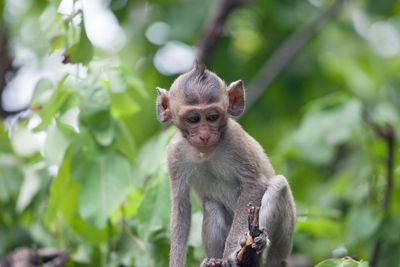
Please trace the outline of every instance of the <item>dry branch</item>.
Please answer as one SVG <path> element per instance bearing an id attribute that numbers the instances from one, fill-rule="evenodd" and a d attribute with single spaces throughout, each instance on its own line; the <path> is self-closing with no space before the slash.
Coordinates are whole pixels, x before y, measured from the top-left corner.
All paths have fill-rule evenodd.
<path id="1" fill-rule="evenodd" d="M 41 266 L 44 267 L 59 267 L 63 266 L 63 262 L 67 261 L 69 258 L 68 254 L 64 251 L 58 249 L 52 248 L 45 248 L 41 249 L 22 247 L 14 250 L 7 255 L 4 260 L 0 261 L 0 267 L 26 266 L 37 267 Z"/>
<path id="2" fill-rule="evenodd" d="M 199 48 L 197 56 L 198 61 L 204 64 L 207 63 L 214 48 L 216 44 L 218 39 L 223 35 L 225 23 L 228 16 L 231 12 L 240 6 L 245 4 L 247 2 L 244 0 L 222 0 L 218 2 L 216 7 L 212 9 L 207 23 L 205 27 L 203 36 L 200 42 Z"/>
<path id="3" fill-rule="evenodd" d="M 254 242 L 254 238 L 255 238 L 261 234 L 259 227 L 259 213 L 260 207 L 254 207 L 250 202 L 248 205 L 248 221 L 249 231 L 246 235 L 246 241 L 242 248 L 237 255 L 237 259 L 239 266 L 243 267 L 247 267 L 256 266 L 259 259 L 259 255 L 255 252 L 257 251 L 251 246 Z"/>

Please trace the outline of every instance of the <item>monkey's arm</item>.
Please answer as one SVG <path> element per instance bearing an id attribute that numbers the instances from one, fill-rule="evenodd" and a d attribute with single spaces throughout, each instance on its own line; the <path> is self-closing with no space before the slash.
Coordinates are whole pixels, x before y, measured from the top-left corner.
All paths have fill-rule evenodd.
<path id="1" fill-rule="evenodd" d="M 180 177 L 171 177 L 171 198 L 172 202 L 170 224 L 171 239 L 170 256 L 170 261 L 169 263 L 171 267 L 179 267 L 184 266 L 186 254 L 187 244 L 189 233 L 191 221 L 191 213 L 190 192 L 189 187 L 185 180 Z"/>

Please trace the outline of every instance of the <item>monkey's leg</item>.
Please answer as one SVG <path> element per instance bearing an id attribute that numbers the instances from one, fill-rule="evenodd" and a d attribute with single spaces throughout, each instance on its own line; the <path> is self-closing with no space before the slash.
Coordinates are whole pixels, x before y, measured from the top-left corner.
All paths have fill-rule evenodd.
<path id="1" fill-rule="evenodd" d="M 272 177 L 266 191 L 263 196 L 259 216 L 260 227 L 265 229 L 271 245 L 265 249 L 263 253 L 260 266 L 277 267 L 284 266 L 285 259 L 290 253 L 292 246 L 292 237 L 295 221 L 295 209 L 294 202 L 290 188 L 285 177 L 281 175 L 277 175 Z"/>
<path id="2" fill-rule="evenodd" d="M 225 208 L 218 202 L 206 199 L 203 204 L 203 211 L 204 215 L 202 229 L 202 235 L 203 243 L 207 257 L 212 258 L 222 258 L 225 242 L 230 229 L 232 223 L 232 219 L 229 215 Z"/>

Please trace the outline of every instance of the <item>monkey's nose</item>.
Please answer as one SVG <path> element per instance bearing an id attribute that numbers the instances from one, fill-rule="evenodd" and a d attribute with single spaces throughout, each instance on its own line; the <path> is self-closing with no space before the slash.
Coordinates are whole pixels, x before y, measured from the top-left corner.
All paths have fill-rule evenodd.
<path id="1" fill-rule="evenodd" d="M 204 143 L 207 143 L 209 139 L 209 136 L 200 136 L 200 140 Z"/>

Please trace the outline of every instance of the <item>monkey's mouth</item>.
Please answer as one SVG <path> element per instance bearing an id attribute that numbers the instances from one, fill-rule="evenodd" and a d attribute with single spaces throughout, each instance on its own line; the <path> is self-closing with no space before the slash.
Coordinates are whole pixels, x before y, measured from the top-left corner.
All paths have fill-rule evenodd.
<path id="1" fill-rule="evenodd" d="M 209 152 L 215 149 L 218 143 L 218 140 L 211 140 L 207 142 L 199 141 L 197 141 L 191 142 L 191 145 L 195 147 L 197 149 L 202 152 Z"/>

